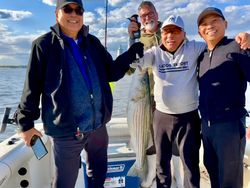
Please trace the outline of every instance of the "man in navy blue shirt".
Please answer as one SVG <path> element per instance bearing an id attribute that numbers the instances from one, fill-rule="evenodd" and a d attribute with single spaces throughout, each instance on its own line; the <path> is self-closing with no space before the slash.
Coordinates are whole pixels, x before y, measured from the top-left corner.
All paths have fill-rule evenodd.
<path id="1" fill-rule="evenodd" d="M 109 83 L 111 81 L 116 81 L 124 76 L 129 68 L 129 64 L 133 62 L 136 58 L 136 54 L 143 55 L 143 43 L 137 43 L 131 46 L 131 48 L 120 56 L 114 61 L 111 56 L 96 37 L 88 33 L 88 27 L 83 24 L 83 20 L 84 8 L 81 0 L 57 0 L 57 4 L 55 13 L 57 23 L 51 29 L 51 31 L 41 36 L 34 41 L 32 46 L 30 58 L 27 69 L 27 73 L 22 97 L 16 113 L 16 119 L 21 137 L 25 140 L 26 145 L 30 146 L 30 140 L 34 135 L 43 136 L 34 126 L 34 120 L 38 119 L 40 115 L 39 103 L 41 97 L 41 116 L 44 126 L 45 134 L 49 135 L 52 139 L 55 162 L 55 176 L 53 186 L 55 188 L 74 188 L 78 174 L 80 159 L 80 154 L 83 149 L 86 151 L 86 167 L 87 179 L 86 185 L 90 188 L 102 188 L 105 180 L 107 168 L 107 155 L 108 137 L 106 128 L 106 124 L 111 118 L 113 100 Z"/>
<path id="2" fill-rule="evenodd" d="M 199 104 L 199 109 L 201 114 L 202 124 L 202 135 L 204 150 L 204 164 L 208 171 L 210 178 L 212 188 L 243 188 L 243 160 L 246 142 L 246 130 L 245 128 L 247 112 L 245 108 L 245 94 L 247 86 L 247 82 L 250 82 L 250 50 L 242 50 L 234 39 L 230 39 L 225 36 L 225 31 L 227 27 L 227 22 L 221 10 L 214 7 L 208 7 L 200 13 L 197 22 L 200 36 L 207 42 L 207 49 L 199 56 L 199 87 L 200 91 Z"/>

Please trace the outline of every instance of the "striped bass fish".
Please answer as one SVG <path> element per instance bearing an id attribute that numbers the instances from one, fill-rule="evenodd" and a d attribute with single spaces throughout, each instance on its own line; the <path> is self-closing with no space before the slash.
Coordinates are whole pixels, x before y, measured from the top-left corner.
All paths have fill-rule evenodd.
<path id="1" fill-rule="evenodd" d="M 146 150 L 149 146 L 153 145 L 152 133 L 150 127 L 152 123 L 152 105 L 150 93 L 150 86 L 149 75 L 147 69 L 141 70 L 137 67 L 135 71 L 132 76 L 133 76 L 131 83 L 130 90 L 130 94 L 127 109 L 127 121 L 130 132 L 130 144 L 136 155 L 136 159 L 134 165 L 130 169 L 128 173 L 129 176 L 136 176 L 140 177 L 141 181 L 145 180 L 148 170 L 147 168 L 148 166 L 146 158 Z"/>

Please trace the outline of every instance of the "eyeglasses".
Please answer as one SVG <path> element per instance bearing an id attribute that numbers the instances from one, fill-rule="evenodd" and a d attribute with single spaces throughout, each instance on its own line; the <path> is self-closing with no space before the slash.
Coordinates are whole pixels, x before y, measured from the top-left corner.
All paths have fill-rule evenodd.
<path id="1" fill-rule="evenodd" d="M 82 16 L 84 12 L 84 10 L 80 7 L 78 7 L 74 9 L 69 6 L 65 5 L 67 6 L 65 6 L 62 8 L 64 12 L 64 13 L 69 14 L 70 14 L 74 11 L 76 14 L 77 15 Z"/>
<path id="2" fill-rule="evenodd" d="M 142 19 L 146 19 L 146 17 L 152 17 L 156 14 L 153 12 L 148 12 L 150 13 L 140 15 L 141 20 Z"/>

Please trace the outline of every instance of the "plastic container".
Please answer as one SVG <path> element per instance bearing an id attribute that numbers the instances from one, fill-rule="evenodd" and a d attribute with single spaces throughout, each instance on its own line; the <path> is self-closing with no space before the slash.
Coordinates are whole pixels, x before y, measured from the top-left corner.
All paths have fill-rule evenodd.
<path id="1" fill-rule="evenodd" d="M 121 188 L 119 187 L 128 188 L 139 188 L 140 182 L 139 178 L 135 177 L 127 176 L 127 173 L 132 165 L 134 164 L 135 160 L 135 153 L 130 149 L 128 147 L 126 143 L 112 143 L 114 144 L 109 144 L 108 151 L 108 168 L 106 178 L 104 185 L 105 188 Z M 82 156 L 83 171 L 84 177 L 84 183 L 86 188 L 88 187 L 87 183 L 86 166 L 85 157 L 83 154 Z"/>

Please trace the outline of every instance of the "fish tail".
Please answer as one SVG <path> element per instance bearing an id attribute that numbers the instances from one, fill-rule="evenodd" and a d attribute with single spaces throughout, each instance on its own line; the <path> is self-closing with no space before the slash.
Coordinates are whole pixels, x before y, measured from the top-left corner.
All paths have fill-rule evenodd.
<path id="1" fill-rule="evenodd" d="M 138 176 L 138 171 L 136 170 L 136 166 L 135 161 L 134 163 L 130 168 L 127 174 L 128 176 L 132 176 L 133 177 Z"/>

